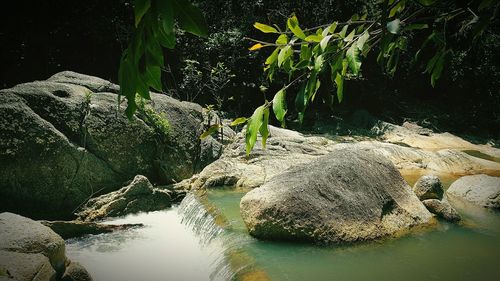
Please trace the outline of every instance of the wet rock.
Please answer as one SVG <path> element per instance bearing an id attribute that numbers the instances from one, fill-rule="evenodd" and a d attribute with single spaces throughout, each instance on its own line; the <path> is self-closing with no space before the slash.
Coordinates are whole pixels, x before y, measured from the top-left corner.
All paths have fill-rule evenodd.
<path id="1" fill-rule="evenodd" d="M 240 213 L 251 235 L 264 239 L 294 240 L 327 243 L 340 243 L 370 240 L 400 233 L 414 226 L 429 223 L 431 215 L 403 179 L 393 164 L 387 159 L 375 153 L 354 148 L 349 148 L 335 151 L 304 164 L 297 165 L 272 178 L 260 187 L 249 192 L 240 201 Z"/>
<path id="2" fill-rule="evenodd" d="M 108 233 L 116 231 L 139 227 L 144 226 L 141 224 L 125 224 L 119 225 L 105 224 L 101 224 L 92 222 L 72 221 L 39 221 L 44 225 L 50 228 L 64 239 L 79 237 L 86 235 L 95 235 L 103 233 Z"/>
<path id="3" fill-rule="evenodd" d="M 67 266 L 63 276 L 62 275 L 61 281 L 91 281 L 93 280 L 91 276 L 88 272 L 83 266 L 76 262 L 71 261 L 68 266 Z"/>
<path id="4" fill-rule="evenodd" d="M 413 190 L 417 196 L 420 200 L 433 199 L 442 199 L 443 195 L 443 189 L 442 184 L 438 176 L 432 175 L 425 175 L 418 179 L 413 188 Z"/>
<path id="5" fill-rule="evenodd" d="M 452 183 L 447 192 L 450 197 L 459 199 L 483 207 L 496 209 L 500 209 L 500 177 L 495 177 L 481 174 L 483 175 L 464 176 Z"/>
<path id="6" fill-rule="evenodd" d="M 422 201 L 422 202 L 430 212 L 438 216 L 439 217 L 451 222 L 457 222 L 461 220 L 461 218 L 457 211 L 445 200 L 431 199 L 427 199 Z"/>
<path id="7" fill-rule="evenodd" d="M 201 106 L 192 103 L 182 102 L 162 94 L 151 93 L 152 101 L 130 121 L 124 114 L 126 103 L 117 104 L 118 86 L 99 78 L 66 71 L 55 75 L 47 80 L 22 84 L 0 91 L 0 204 L 3 210 L 11 210 L 39 218 L 56 219 L 69 217 L 79 205 L 97 192 L 104 193 L 119 189 L 128 180 L 141 173 L 159 184 L 170 184 L 191 176 L 209 163 L 200 163 L 201 147 L 199 137 L 202 131 L 203 116 Z"/>
<path id="8" fill-rule="evenodd" d="M 154 188 L 147 178 L 138 174 L 130 184 L 118 190 L 92 199 L 87 202 L 80 212 L 76 214 L 81 221 L 91 221 L 108 217 L 121 216 L 142 211 L 152 211 L 164 209 L 170 207 L 172 198 L 170 190 Z"/>

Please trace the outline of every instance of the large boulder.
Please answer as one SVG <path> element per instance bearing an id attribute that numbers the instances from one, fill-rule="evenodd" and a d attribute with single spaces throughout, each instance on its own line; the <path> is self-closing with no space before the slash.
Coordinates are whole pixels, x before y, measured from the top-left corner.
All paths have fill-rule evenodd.
<path id="1" fill-rule="evenodd" d="M 388 159 L 364 149 L 355 147 L 347 149 L 338 150 L 307 163 L 295 166 L 273 177 L 262 186 L 249 192 L 241 199 L 240 210 L 242 217 L 251 235 L 265 239 L 301 240 L 324 243 L 337 243 L 370 240 L 399 233 L 411 227 L 428 223 L 432 216 L 415 195 L 395 167 Z"/>
<path id="2" fill-rule="evenodd" d="M 179 101 L 162 94 L 151 93 L 152 101 L 145 104 L 144 110 L 140 110 L 131 121 L 124 116 L 125 102 L 117 103 L 119 86 L 98 78 L 70 72 L 61 72 L 46 80 L 22 84 L 0 91 L 0 210 L 12 210 L 40 218 L 56 218 L 69 217 L 77 206 L 93 195 L 116 190 L 137 174 L 142 174 L 159 184 L 177 182 L 192 175 L 202 167 L 199 160 L 201 152 L 199 136 L 202 131 L 202 109 L 199 105 Z"/>
<path id="3" fill-rule="evenodd" d="M 495 177 L 482 174 L 480 175 L 466 176 L 462 177 L 451 184 L 447 191 L 447 195 L 454 199 L 458 199 L 467 202 L 480 206 L 489 208 L 500 209 L 500 177 Z"/>
<path id="4" fill-rule="evenodd" d="M 83 221 L 91 221 L 108 217 L 122 216 L 128 214 L 143 211 L 152 211 L 164 209 L 171 206 L 172 197 L 171 194 L 174 191 L 154 188 L 147 178 L 138 174 L 130 184 L 118 190 L 89 200 L 83 207 L 81 211 L 77 213 L 78 218 Z"/>
<path id="5" fill-rule="evenodd" d="M 36 221 L 14 214 L 5 212 L 0 214 L 0 280 L 37 281 L 52 281 L 59 280 L 63 276 L 71 276 L 75 278 L 64 280 L 85 281 L 93 280 L 86 270 L 78 264 L 69 261 L 65 255 L 65 245 L 63 239 L 49 228 Z"/>

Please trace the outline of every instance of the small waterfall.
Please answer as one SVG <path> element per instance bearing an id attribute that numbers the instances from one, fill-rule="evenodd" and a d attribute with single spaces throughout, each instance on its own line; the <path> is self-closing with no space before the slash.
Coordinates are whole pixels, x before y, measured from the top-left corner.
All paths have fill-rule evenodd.
<path id="1" fill-rule="evenodd" d="M 184 224 L 192 229 L 199 238 L 200 244 L 208 254 L 212 271 L 210 275 L 210 280 L 219 281 L 238 280 L 237 276 L 253 266 L 251 259 L 247 258 L 242 248 L 248 243 L 249 239 L 240 235 L 226 230 L 229 226 L 223 215 L 204 197 L 193 193 L 189 193 L 180 204 L 178 210 Z"/>

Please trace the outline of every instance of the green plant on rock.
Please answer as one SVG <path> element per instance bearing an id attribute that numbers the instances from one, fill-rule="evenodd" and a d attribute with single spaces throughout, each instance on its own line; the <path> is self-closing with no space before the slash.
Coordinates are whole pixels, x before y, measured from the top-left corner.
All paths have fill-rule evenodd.
<path id="1" fill-rule="evenodd" d="M 139 114 L 138 116 L 147 124 L 153 127 L 156 133 L 163 137 L 168 137 L 170 130 L 170 124 L 165 113 L 163 112 L 158 112 L 150 105 L 150 101 L 145 100 L 142 96 L 137 96 L 136 98 L 137 110 Z"/>
<path id="2" fill-rule="evenodd" d="M 430 82 L 433 87 L 441 76 L 447 60 L 453 53 L 453 47 L 447 43 L 450 37 L 455 36 L 459 33 L 468 33 L 472 42 L 479 39 L 495 16 L 499 3 L 491 0 L 468 1 L 467 5 L 456 8 L 454 1 L 416 0 L 385 0 L 380 3 L 381 14 L 368 18 L 367 14 L 361 15 L 355 14 L 347 22 L 336 21 L 312 28 L 302 28 L 297 17 L 293 15 L 286 20 L 286 28 L 281 28 L 277 25 L 272 26 L 256 22 L 253 26 L 268 36 L 275 35 L 273 40 L 268 41 L 245 38 L 256 43 L 248 49 L 252 51 L 267 47 L 275 48 L 264 62 L 267 78 L 271 83 L 279 73 L 285 73 L 289 82 L 276 93 L 271 101 L 265 100 L 264 104 L 258 107 L 250 118 L 237 118 L 232 125 L 246 123 L 246 153 L 250 153 L 256 142 L 258 133 L 262 136 L 263 148 L 269 134 L 268 125 L 271 108 L 277 120 L 284 126 L 287 112 L 287 94 L 291 94 L 290 87 L 295 84 L 300 85 L 293 99 L 300 123 L 302 123 L 306 109 L 317 97 L 319 88 L 328 78 L 335 87 L 335 91 L 328 96 L 321 97 L 325 103 L 333 104 L 342 102 L 345 90 L 345 81 L 361 78 L 363 61 L 374 52 L 377 62 L 385 73 L 392 76 L 396 72 L 400 56 L 407 50 L 411 39 L 424 37 L 423 41 L 410 43 L 421 46 L 414 56 L 414 62 L 424 61 L 425 73 L 430 74 Z"/>
<path id="3" fill-rule="evenodd" d="M 136 94 L 149 101 L 150 97 L 149 91 L 151 88 L 158 91 L 162 91 L 162 85 L 161 74 L 164 64 L 163 47 L 171 49 L 175 47 L 176 41 L 174 29 L 176 21 L 180 28 L 197 36 L 207 36 L 207 29 L 205 21 L 199 9 L 186 0 L 134 0 L 135 29 L 133 37 L 127 48 L 123 53 L 118 74 L 120 87 L 120 94 L 126 97 L 128 102 L 126 112 L 127 116 L 131 119 L 137 108 L 136 99 Z"/>

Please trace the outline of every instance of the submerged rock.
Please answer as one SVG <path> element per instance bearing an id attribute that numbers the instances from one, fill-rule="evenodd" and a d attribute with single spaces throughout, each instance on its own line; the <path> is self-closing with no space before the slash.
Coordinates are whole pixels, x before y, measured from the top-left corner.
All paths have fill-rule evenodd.
<path id="1" fill-rule="evenodd" d="M 425 175 L 418 179 L 413 188 L 413 190 L 417 196 L 420 200 L 433 199 L 442 199 L 443 195 L 443 189 L 442 184 L 438 176 L 432 175 Z"/>
<path id="2" fill-rule="evenodd" d="M 76 214 L 81 221 L 91 221 L 108 217 L 121 216 L 142 211 L 152 211 L 164 209 L 171 206 L 172 197 L 171 195 L 172 191 L 154 188 L 147 178 L 138 174 L 130 184 L 118 190 L 89 200 L 83 207 L 81 211 Z"/>
<path id="3" fill-rule="evenodd" d="M 414 226 L 428 223 L 432 216 L 418 199 L 389 160 L 372 152 L 355 148 L 338 150 L 305 164 L 297 165 L 272 178 L 262 186 L 249 192 L 241 199 L 240 210 L 242 217 L 251 235 L 264 239 L 301 240 L 324 243 L 338 243 L 370 240 L 398 233 Z"/>
<path id="4" fill-rule="evenodd" d="M 68 260 L 65 254 L 65 245 L 63 239 L 49 228 L 36 221 L 11 213 L 0 213 L 0 280 L 33 281 L 53 281 L 60 280 L 61 276 L 72 276 L 73 279 L 63 279 L 63 280 L 86 281 L 92 281 L 90 274 L 83 267 Z"/>
<path id="5" fill-rule="evenodd" d="M 112 232 L 122 230 L 144 226 L 141 224 L 123 224 L 119 225 L 107 224 L 103 224 L 91 222 L 73 221 L 39 221 L 44 225 L 50 228 L 64 239 L 79 237 L 86 235 L 93 235 Z"/>
<path id="6" fill-rule="evenodd" d="M 489 208 L 500 209 L 500 177 L 495 177 L 481 174 L 483 175 L 464 176 L 452 183 L 447 192 L 450 197 L 455 198 L 480 206 Z"/>
<path id="7" fill-rule="evenodd" d="M 450 205 L 448 201 L 444 200 L 432 199 L 427 199 L 422 201 L 422 202 L 429 211 L 439 217 L 451 222 L 457 222 L 461 220 L 461 218 L 457 211 Z"/>
<path id="8" fill-rule="evenodd" d="M 99 78 L 66 71 L 57 74 L 47 80 L 22 84 L 0 91 L 0 210 L 14 210 L 37 218 L 54 219 L 70 217 L 77 206 L 95 194 L 116 190 L 137 174 L 142 174 L 159 184 L 167 184 L 187 178 L 208 163 L 200 161 L 201 147 L 199 136 L 202 131 L 203 116 L 201 105 L 179 101 L 162 94 L 151 93 L 152 101 L 130 121 L 124 114 L 125 103 L 117 104 L 119 86 Z M 209 146 L 203 149 L 213 149 Z M 209 150 L 203 153 L 209 155 Z"/>

